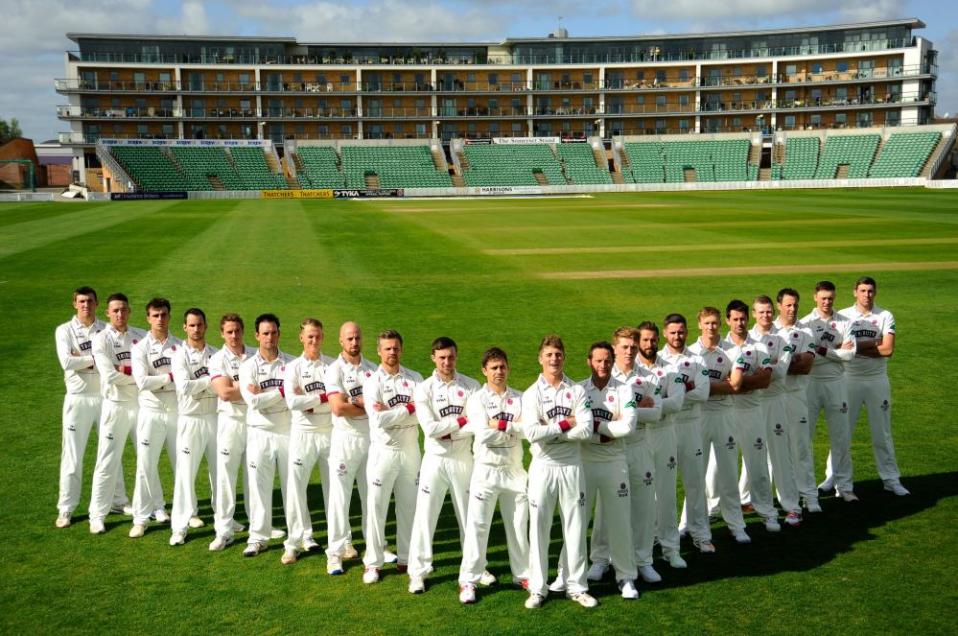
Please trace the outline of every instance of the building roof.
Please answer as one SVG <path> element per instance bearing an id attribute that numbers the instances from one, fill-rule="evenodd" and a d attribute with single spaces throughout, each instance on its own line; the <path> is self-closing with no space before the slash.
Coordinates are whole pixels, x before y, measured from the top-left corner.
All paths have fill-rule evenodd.
<path id="1" fill-rule="evenodd" d="M 354 42 L 337 41 L 323 42 L 300 42 L 294 37 L 285 36 L 277 37 L 248 36 L 125 34 L 103 33 L 66 33 L 67 38 L 78 43 L 80 39 L 177 41 L 239 43 L 278 43 L 302 46 L 341 46 L 374 47 L 399 46 L 408 47 L 481 47 L 493 45 L 507 45 L 541 43 L 559 40 L 566 42 L 620 42 L 642 40 L 655 41 L 685 39 L 721 38 L 752 36 L 795 34 L 813 32 L 868 29 L 896 26 L 909 26 L 913 28 L 925 28 L 926 24 L 917 17 L 848 24 L 823 25 L 742 31 L 613 36 L 569 37 L 557 38 L 553 35 L 545 37 L 508 37 L 500 42 Z"/>

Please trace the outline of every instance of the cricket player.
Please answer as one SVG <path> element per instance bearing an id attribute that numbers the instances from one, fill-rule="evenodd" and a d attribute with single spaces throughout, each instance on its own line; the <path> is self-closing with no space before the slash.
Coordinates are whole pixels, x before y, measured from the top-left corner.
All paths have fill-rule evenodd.
<path id="1" fill-rule="evenodd" d="M 854 292 L 855 304 L 841 311 L 839 315 L 851 322 L 851 332 L 856 342 L 856 355 L 845 367 L 850 422 L 849 435 L 853 434 L 863 404 L 867 412 L 877 470 L 886 490 L 900 496 L 910 495 L 909 491 L 901 484 L 891 429 L 891 394 L 887 371 L 887 359 L 893 355 L 895 342 L 895 319 L 891 312 L 876 305 L 877 284 L 873 278 L 866 276 L 856 280 Z"/>
<path id="2" fill-rule="evenodd" d="M 763 519 L 767 532 L 780 532 L 781 528 L 772 495 L 771 479 L 769 475 L 767 442 L 768 428 L 762 393 L 770 384 L 773 371 L 773 364 L 771 355 L 763 342 L 751 339 L 748 332 L 749 316 L 749 306 L 743 301 L 736 299 L 728 303 L 726 310 L 726 320 L 729 331 L 721 346 L 729 353 L 734 353 L 733 360 L 734 367 L 742 372 L 729 380 L 736 390 L 732 398 L 735 419 L 738 426 L 743 462 L 750 480 L 751 505 Z M 735 380 L 740 377 L 740 383 Z"/>
<path id="3" fill-rule="evenodd" d="M 850 437 L 847 390 L 844 370 L 845 364 L 854 358 L 856 351 L 856 340 L 851 331 L 851 323 L 834 311 L 835 285 L 830 281 L 820 281 L 815 287 L 815 298 L 816 308 L 801 321 L 811 332 L 817 352 L 809 378 L 807 396 L 810 439 L 814 440 L 814 433 L 820 411 L 824 411 L 829 434 L 833 473 L 832 478 L 819 485 L 819 490 L 834 490 L 846 502 L 859 501 L 853 490 L 853 470 L 850 449 Z M 814 464 L 812 460 L 810 480 L 814 481 Z"/>
<path id="4" fill-rule="evenodd" d="M 214 509 L 215 499 L 217 456 L 216 452 L 217 426 L 217 395 L 211 386 L 210 363 L 217 350 L 206 342 L 207 322 L 205 313 L 199 308 L 193 307 L 185 310 L 183 327 L 186 337 L 182 347 L 175 352 L 172 363 L 174 381 L 178 397 L 177 468 L 174 478 L 174 490 L 171 520 L 170 546 L 183 545 L 191 517 L 197 509 L 195 482 L 200 463 L 205 453 Z"/>
<path id="5" fill-rule="evenodd" d="M 313 539 L 313 529 L 307 498 L 307 489 L 314 466 L 318 463 L 324 504 L 328 509 L 329 495 L 329 459 L 332 425 L 325 380 L 326 372 L 333 359 L 321 353 L 325 333 L 322 323 L 314 318 L 307 318 L 301 323 L 299 336 L 304 352 L 287 366 L 284 379 L 285 396 L 291 415 L 288 473 L 288 495 L 286 501 L 287 535 L 281 562 L 288 565 L 296 562 L 299 551 L 317 551 L 320 545 Z"/>
<path id="6" fill-rule="evenodd" d="M 106 328 L 106 324 L 96 318 L 97 298 L 95 290 L 90 287 L 80 287 L 73 291 L 73 306 L 76 313 L 71 320 L 57 327 L 55 334 L 56 349 L 60 365 L 63 370 L 66 389 L 62 412 L 62 435 L 58 507 L 58 516 L 54 525 L 59 528 L 70 527 L 73 512 L 79 503 L 82 482 L 83 460 L 90 431 L 99 418 L 101 407 L 100 384 L 92 354 L 92 341 L 95 335 Z M 121 487 L 118 491 L 124 498 L 113 502 L 122 508 L 125 503 L 125 494 Z"/>
<path id="7" fill-rule="evenodd" d="M 611 373 L 613 379 L 630 388 L 636 419 L 635 431 L 623 438 L 628 477 L 627 483 L 630 505 L 631 544 L 638 573 L 644 573 L 645 577 L 654 579 L 657 574 L 652 567 L 656 520 L 655 495 L 655 463 L 649 439 L 648 426 L 660 420 L 661 410 L 657 384 L 639 375 L 636 365 L 640 335 L 639 329 L 622 326 L 613 333 L 614 364 Z M 590 554 L 591 565 L 586 577 L 590 581 L 600 581 L 609 569 L 611 557 L 609 526 L 602 511 L 606 497 L 600 494 L 596 508 L 591 539 Z M 555 587 L 561 590 L 565 572 L 559 571 Z M 621 530 L 613 527 L 613 532 L 621 535 Z M 588 450 L 584 450 L 584 461 Z"/>
<path id="8" fill-rule="evenodd" d="M 473 470 L 473 458 L 471 449 L 473 434 L 465 409 L 466 402 L 480 387 L 477 381 L 458 372 L 456 366 L 458 351 L 456 343 L 449 337 L 438 337 L 431 344 L 431 358 L 436 368 L 431 375 L 417 385 L 414 394 L 415 412 L 425 437 L 424 452 L 419 473 L 418 492 L 412 530 L 409 555 L 409 593 L 424 593 L 424 580 L 432 571 L 433 549 L 432 544 L 438 520 L 447 492 L 450 494 L 459 530 L 460 546 L 464 545 L 464 537 L 469 485 Z M 480 582 L 486 585 L 495 583 L 495 577 L 486 572 Z"/>
<path id="9" fill-rule="evenodd" d="M 244 464 L 247 441 L 247 408 L 239 387 L 239 370 L 242 363 L 256 353 L 256 349 L 243 344 L 244 322 L 238 314 L 228 313 L 220 318 L 220 333 L 225 345 L 210 357 L 210 385 L 217 395 L 217 415 L 216 446 L 217 452 L 215 496 L 213 500 L 215 537 L 209 546 L 209 551 L 221 551 L 234 542 L 234 533 L 243 530 L 243 526 L 234 521 L 237 494 L 236 483 L 240 467 Z M 244 491 L 249 494 L 248 471 L 244 471 Z M 249 516 L 249 496 L 244 498 L 247 519 Z"/>
<path id="10" fill-rule="evenodd" d="M 497 500 L 503 522 L 513 582 L 518 587 L 528 589 L 529 565 L 527 475 L 523 466 L 523 452 L 518 422 L 521 412 L 521 393 L 508 386 L 509 365 L 506 352 L 493 346 L 482 356 L 482 371 L 486 381 L 482 388 L 469 397 L 466 407 L 466 416 L 475 434 L 475 462 L 469 489 L 469 500 L 462 560 L 459 577 L 461 603 L 470 604 L 476 601 L 476 586 L 486 572 L 488 540 Z"/>
<path id="11" fill-rule="evenodd" d="M 674 414 L 678 468 L 682 475 L 685 498 L 682 509 L 679 532 L 686 532 L 691 535 L 695 547 L 702 553 L 708 554 L 716 552 L 711 537 L 705 491 L 705 458 L 703 447 L 702 405 L 709 397 L 709 375 L 703 361 L 686 347 L 688 332 L 686 319 L 682 314 L 673 313 L 666 316 L 664 322 L 664 334 L 666 345 L 659 352 L 658 358 L 672 367 L 683 382 L 685 393 L 681 410 Z M 674 569 L 688 566 L 676 550 L 664 555 Z"/>
<path id="12" fill-rule="evenodd" d="M 790 437 L 792 433 L 786 407 L 785 384 L 795 347 L 782 335 L 778 333 L 773 323 L 773 304 L 771 298 L 761 294 L 753 300 L 752 313 L 755 322 L 748 334 L 750 340 L 761 343 L 768 350 L 773 371 L 769 387 L 757 394 L 760 401 L 766 428 L 766 439 L 768 443 L 768 457 L 780 505 L 786 513 L 785 520 L 786 525 L 797 526 L 801 521 L 801 509 L 792 461 Z M 739 489 L 750 494 L 750 484 L 743 488 L 749 481 L 747 467 L 743 466 Z"/>
<path id="13" fill-rule="evenodd" d="M 381 362 L 375 373 L 366 380 L 363 386 L 364 406 L 369 419 L 371 443 L 367 469 L 367 491 L 370 497 L 364 534 L 366 541 L 363 582 L 370 585 L 378 582 L 385 557 L 385 528 L 390 496 L 395 495 L 396 535 L 398 557 L 397 570 L 400 574 L 408 571 L 409 544 L 416 500 L 416 488 L 421 459 L 414 394 L 418 384 L 422 382 L 422 376 L 418 373 L 401 366 L 403 340 L 398 331 L 386 330 L 379 334 L 377 348 Z"/>
<path id="14" fill-rule="evenodd" d="M 586 531 L 588 521 L 585 510 L 585 483 L 581 461 L 581 442 L 589 438 L 593 430 L 593 418 L 583 388 L 564 375 L 565 353 L 564 344 L 558 335 L 548 335 L 541 341 L 538 358 L 542 371 L 537 380 L 522 396 L 521 426 L 523 434 L 530 443 L 532 455 L 529 471 L 530 539 L 530 560 L 529 597 L 524 605 L 530 609 L 540 607 L 548 593 L 547 580 L 549 543 L 556 502 L 559 504 L 564 545 L 568 564 L 566 585 L 568 597 L 586 608 L 596 607 L 597 602 L 588 592 L 586 573 Z"/>
<path id="15" fill-rule="evenodd" d="M 94 470 L 89 515 L 90 533 L 101 534 L 105 532 L 104 519 L 109 512 L 119 487 L 122 471 L 122 454 L 128 436 L 136 423 L 138 407 L 136 383 L 132 376 L 131 349 L 147 335 L 143 330 L 128 326 L 130 311 L 128 298 L 123 293 L 115 293 L 107 298 L 107 315 L 109 325 L 94 336 L 92 346 L 93 358 L 99 375 L 102 401 L 96 466 Z"/>
<path id="16" fill-rule="evenodd" d="M 709 397 L 703 406 L 703 449 L 711 448 L 716 460 L 716 490 L 719 496 L 721 514 L 735 541 L 741 544 L 752 543 L 745 529 L 738 488 L 738 473 L 739 437 L 731 396 L 741 384 L 742 367 L 733 364 L 737 351 L 728 352 L 723 348 L 719 333 L 721 314 L 716 307 L 707 306 L 698 312 L 699 339 L 688 348 L 691 353 L 701 359 L 710 376 Z"/>
<path id="17" fill-rule="evenodd" d="M 291 417 L 285 398 L 284 379 L 286 366 L 292 361 L 291 357 L 279 350 L 280 322 L 276 314 L 266 313 L 258 316 L 255 321 L 257 351 L 240 365 L 239 383 L 242 396 L 247 405 L 247 437 L 246 458 L 249 477 L 249 498 L 250 524 L 247 546 L 243 553 L 244 557 L 254 557 L 267 549 L 269 540 L 272 536 L 272 501 L 274 478 L 278 468 L 282 500 L 285 507 L 288 500 L 287 473 Z"/>
<path id="18" fill-rule="evenodd" d="M 133 503 L 133 527 L 130 531 L 130 538 L 142 537 L 151 516 L 159 523 L 169 522 L 159 472 L 159 460 L 165 443 L 172 471 L 176 470 L 177 402 L 172 372 L 172 359 L 177 349 L 182 347 L 182 342 L 169 333 L 171 304 L 166 298 L 153 298 L 146 304 L 146 315 L 150 330 L 132 349 L 132 371 L 139 393 L 139 408 L 137 422 L 137 467 Z"/>
<path id="19" fill-rule="evenodd" d="M 798 322 L 799 292 L 791 288 L 782 288 L 776 297 L 778 316 L 773 324 L 776 333 L 788 343 L 792 356 L 784 383 L 784 402 L 789 431 L 790 451 L 794 478 L 798 492 L 804 502 L 804 509 L 811 513 L 821 513 L 812 462 L 810 429 L 808 425 L 807 389 L 808 377 L 816 354 L 811 332 Z"/>
<path id="20" fill-rule="evenodd" d="M 326 369 L 325 385 L 332 414 L 332 427 L 328 474 L 330 480 L 326 508 L 328 529 L 327 574 L 338 575 L 343 573 L 342 559 L 356 558 L 358 554 L 352 545 L 349 514 L 354 482 L 360 496 L 362 525 L 365 529 L 367 521 L 367 465 L 370 443 L 369 420 L 364 407 L 363 382 L 376 372 L 376 365 L 362 356 L 362 332 L 357 323 L 349 321 L 343 324 L 339 331 L 340 354 Z M 390 562 L 387 554 L 385 562 Z"/>
<path id="21" fill-rule="evenodd" d="M 624 599 L 633 600 L 640 598 L 634 582 L 638 574 L 636 563 L 636 547 L 633 543 L 629 470 L 624 439 L 635 434 L 637 417 L 637 403 L 631 387 L 611 376 L 615 358 L 613 346 L 605 340 L 591 344 L 587 360 L 592 373 L 590 377 L 580 383 L 593 416 L 593 428 L 591 436 L 581 444 L 582 466 L 586 490 L 586 518 L 595 510 L 595 528 L 600 524 L 605 533 L 603 539 L 614 566 L 616 581 Z M 564 546 L 560 555 L 557 580 L 549 587 L 550 591 L 564 591 L 567 553 Z"/>

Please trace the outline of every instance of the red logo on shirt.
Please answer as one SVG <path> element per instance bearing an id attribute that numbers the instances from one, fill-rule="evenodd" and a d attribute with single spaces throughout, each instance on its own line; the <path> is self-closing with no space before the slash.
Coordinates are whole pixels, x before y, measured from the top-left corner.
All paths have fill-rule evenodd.
<path id="1" fill-rule="evenodd" d="M 510 405 L 514 403 L 513 402 L 512 398 L 508 398 L 506 403 Z"/>
<path id="2" fill-rule="evenodd" d="M 404 381 L 403 380 L 403 384 L 402 382 L 403 387 L 408 387 L 408 382 Z"/>
<path id="3" fill-rule="evenodd" d="M 613 395 L 609 395 L 607 398 L 607 401 L 611 403 L 612 402 L 614 402 L 614 397 Z"/>
<path id="4" fill-rule="evenodd" d="M 566 398 L 569 399 L 571 399 L 571 392 L 567 392 L 566 394 Z"/>
<path id="5" fill-rule="evenodd" d="M 458 392 L 458 396 L 461 397 L 465 396 L 464 395 L 464 392 L 460 390 Z"/>
<path id="6" fill-rule="evenodd" d="M 836 328 L 836 323 L 834 322 L 832 322 L 831 325 L 832 328 Z"/>
<path id="7" fill-rule="evenodd" d="M 367 371 L 365 373 L 365 377 L 367 377 L 367 378 L 371 376 L 371 372 Z"/>
<path id="8" fill-rule="evenodd" d="M 718 358 L 717 359 L 717 363 L 722 363 L 723 361 L 724 360 L 720 357 Z"/>

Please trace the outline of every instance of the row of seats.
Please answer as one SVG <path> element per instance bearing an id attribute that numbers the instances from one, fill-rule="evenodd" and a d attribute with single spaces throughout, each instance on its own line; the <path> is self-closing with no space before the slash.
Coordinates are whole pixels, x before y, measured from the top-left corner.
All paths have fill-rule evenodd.
<path id="1" fill-rule="evenodd" d="M 695 180 L 701 182 L 732 181 L 744 181 L 750 177 L 747 165 L 750 142 L 746 139 L 730 140 L 707 140 L 664 142 L 659 141 L 626 143 L 625 148 L 631 166 L 623 171 L 624 180 L 628 183 L 680 183 L 686 181 L 686 171 L 695 170 Z M 753 172 L 757 179 L 757 166 Z"/>
<path id="2" fill-rule="evenodd" d="M 566 185 L 567 181 L 562 173 L 562 166 L 549 145 L 545 144 L 517 145 L 465 145 L 465 154 L 469 167 L 462 173 L 466 186 L 507 186 L 540 185 L 536 175 L 541 172 L 547 185 Z"/>
<path id="3" fill-rule="evenodd" d="M 557 146 L 565 175 L 570 184 L 609 184 L 613 183 L 610 172 L 605 168 L 598 166 L 590 143 L 562 143 Z"/>
<path id="4" fill-rule="evenodd" d="M 941 133 L 937 131 L 919 133 L 893 133 L 886 141 L 877 158 L 870 168 L 868 176 L 873 178 L 888 177 L 917 177 L 934 149 L 941 139 Z"/>
<path id="5" fill-rule="evenodd" d="M 219 181 L 225 190 L 285 189 L 287 185 L 283 176 L 272 171 L 261 148 L 247 147 L 235 147 L 228 150 L 223 147 L 195 146 L 172 147 L 168 151 L 158 147 L 115 146 L 111 148 L 112 154 L 142 190 L 159 192 L 168 191 L 209 191 L 215 189 L 214 181 Z"/>
<path id="6" fill-rule="evenodd" d="M 896 132 L 891 134 L 875 157 L 881 138 L 879 134 L 828 136 L 823 147 L 818 137 L 788 137 L 783 158 L 772 163 L 772 180 L 832 179 L 838 176 L 840 165 L 848 166 L 845 177 L 850 179 L 892 177 L 917 177 L 941 138 L 941 133 L 937 131 L 923 132 Z"/>
<path id="7" fill-rule="evenodd" d="M 161 148 L 153 147 L 142 147 L 116 146 L 111 148 L 113 156 L 142 190 L 154 192 L 185 191 L 190 188 L 184 175 L 172 162 L 170 158 Z"/>
<path id="8" fill-rule="evenodd" d="M 358 146 L 348 145 L 342 147 L 342 165 L 347 188 L 366 188 L 366 175 L 378 175 L 380 188 L 411 188 L 452 187 L 452 183 L 449 173 L 436 168 L 429 146 Z"/>

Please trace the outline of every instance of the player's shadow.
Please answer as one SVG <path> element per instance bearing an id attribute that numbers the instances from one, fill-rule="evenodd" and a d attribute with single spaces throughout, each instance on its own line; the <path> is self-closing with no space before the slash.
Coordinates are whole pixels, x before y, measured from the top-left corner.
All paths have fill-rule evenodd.
<path id="1" fill-rule="evenodd" d="M 862 542 L 880 540 L 873 531 L 888 523 L 911 516 L 936 506 L 940 500 L 958 495 L 958 471 L 905 478 L 904 483 L 912 494 L 901 498 L 883 490 L 880 480 L 857 482 L 855 490 L 861 501 L 849 504 L 834 497 L 821 498 L 823 513 L 805 516 L 800 528 L 784 526 L 780 533 L 768 533 L 758 516 L 746 516 L 752 544 L 738 545 L 721 522 L 712 526 L 713 542 L 717 549 L 715 554 L 700 554 L 687 537 L 682 544 L 682 555 L 688 563 L 687 569 L 673 569 L 657 555 L 654 565 L 664 580 L 655 584 L 636 583 L 643 593 L 729 578 L 763 576 L 789 571 L 809 571 L 827 563 Z M 429 586 L 457 580 L 460 561 L 456 527 L 451 505 L 446 503 L 438 527 L 447 529 L 446 540 L 435 546 L 434 572 L 429 578 Z M 488 569 L 510 582 L 508 555 L 502 524 L 497 511 L 489 541 Z M 553 523 L 550 546 L 550 582 L 554 576 L 562 541 L 558 513 Z M 602 581 L 589 583 L 591 593 L 599 597 L 619 595 L 611 568 Z M 506 584 L 483 590 L 483 596 L 512 589 Z"/>

